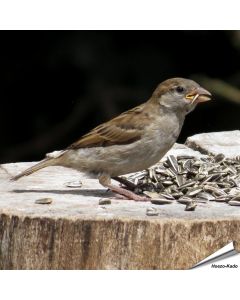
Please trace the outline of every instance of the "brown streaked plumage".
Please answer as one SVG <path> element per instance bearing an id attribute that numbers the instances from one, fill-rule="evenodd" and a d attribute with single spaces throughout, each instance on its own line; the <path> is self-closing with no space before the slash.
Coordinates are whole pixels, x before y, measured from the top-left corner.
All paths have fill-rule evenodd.
<path id="1" fill-rule="evenodd" d="M 69 146 L 68 149 L 72 149 L 96 147 L 105 147 L 113 145 L 122 145 L 134 142 L 140 139 L 143 133 L 145 126 L 150 122 L 151 118 L 148 112 L 150 105 L 143 104 L 121 114 L 113 119 L 100 125 L 92 130 L 81 138 L 76 142 Z M 139 118 L 141 118 L 141 123 L 139 122 Z"/>
<path id="2" fill-rule="evenodd" d="M 161 159 L 161 158 L 172 146 L 175 142 L 181 130 L 186 114 L 193 110 L 198 103 L 210 100 L 211 96 L 209 92 L 202 88 L 195 82 L 191 80 L 180 78 L 174 78 L 165 81 L 158 86 L 149 100 L 143 104 L 127 111 L 109 121 L 98 126 L 71 145 L 65 150 L 48 154 L 46 159 L 16 176 L 11 179 L 16 180 L 23 176 L 29 175 L 39 170 L 48 166 L 59 165 L 76 169 L 89 174 L 93 174 L 98 177 L 101 184 L 126 197 L 138 201 L 145 201 L 149 198 L 137 195 L 130 191 L 111 183 L 111 178 L 123 183 L 123 180 L 119 176 L 124 174 L 141 170 L 149 167 Z"/>

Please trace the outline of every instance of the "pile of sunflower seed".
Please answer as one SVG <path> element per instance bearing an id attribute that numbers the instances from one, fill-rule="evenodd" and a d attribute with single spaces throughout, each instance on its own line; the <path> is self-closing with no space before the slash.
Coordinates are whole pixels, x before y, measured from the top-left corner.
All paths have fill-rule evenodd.
<path id="1" fill-rule="evenodd" d="M 195 209 L 198 203 L 206 203 L 210 201 L 224 202 L 234 206 L 240 206 L 240 155 L 234 159 L 225 158 L 223 154 L 219 154 L 215 156 L 206 156 L 199 158 L 191 156 L 176 156 L 171 155 L 167 157 L 167 160 L 159 163 L 155 166 L 147 170 L 130 175 L 127 179 L 136 185 L 134 193 L 143 193 L 151 198 L 152 204 L 169 204 L 175 201 L 186 205 L 185 210 L 190 211 Z"/>

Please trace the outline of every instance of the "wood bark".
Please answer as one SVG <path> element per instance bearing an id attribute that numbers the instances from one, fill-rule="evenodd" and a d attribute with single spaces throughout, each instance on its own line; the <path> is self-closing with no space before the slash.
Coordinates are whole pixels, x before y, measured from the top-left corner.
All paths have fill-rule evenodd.
<path id="1" fill-rule="evenodd" d="M 143 203 L 117 199 L 98 184 L 97 180 L 84 178 L 82 174 L 72 170 L 59 167 L 50 167 L 16 182 L 9 182 L 9 177 L 30 166 L 32 162 L 3 165 L 0 169 L 0 269 L 187 269 L 221 248 L 233 240 L 236 250 L 240 251 L 240 208 L 221 203 L 212 203 L 199 205 L 195 211 L 191 212 L 184 211 L 185 206 L 177 203 L 157 206 L 149 202 Z M 153 206 L 157 208 L 159 216 L 146 216 L 146 209 Z M 36 204 L 36 200 L 47 197 L 52 198 L 52 203 L 48 205 Z M 99 198 L 112 198 L 110 205 L 99 205 Z M 78 180 L 82 180 L 82 186 L 71 188 L 68 183 Z"/>

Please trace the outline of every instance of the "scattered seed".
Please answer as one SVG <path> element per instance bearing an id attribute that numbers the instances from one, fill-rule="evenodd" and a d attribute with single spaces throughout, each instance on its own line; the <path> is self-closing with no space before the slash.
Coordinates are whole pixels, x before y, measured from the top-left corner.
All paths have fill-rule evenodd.
<path id="1" fill-rule="evenodd" d="M 208 200 L 201 198 L 194 198 L 194 200 L 198 203 L 207 203 L 208 201 Z"/>
<path id="2" fill-rule="evenodd" d="M 159 195 L 165 198 L 170 200 L 174 200 L 175 199 L 171 194 L 161 193 Z"/>
<path id="3" fill-rule="evenodd" d="M 229 205 L 234 206 L 240 206 L 240 201 L 238 201 L 230 200 L 228 203 Z"/>
<path id="4" fill-rule="evenodd" d="M 151 198 L 157 199 L 158 197 L 159 199 L 159 194 L 155 192 L 145 191 L 143 193 Z"/>
<path id="5" fill-rule="evenodd" d="M 192 202 L 192 198 L 191 198 L 184 196 L 182 197 L 176 201 L 182 204 L 187 204 L 191 202 Z"/>
<path id="6" fill-rule="evenodd" d="M 209 201 L 214 201 L 215 199 L 215 197 L 209 193 L 205 192 L 201 192 L 198 194 L 198 198 L 199 198 Z"/>
<path id="7" fill-rule="evenodd" d="M 149 170 L 149 175 L 150 179 L 154 181 L 154 182 L 158 182 L 158 178 L 157 178 L 155 169 L 151 168 Z"/>
<path id="8" fill-rule="evenodd" d="M 163 166 L 167 168 L 169 168 L 169 165 L 167 161 L 163 163 Z"/>
<path id="9" fill-rule="evenodd" d="M 39 204 L 51 204 L 53 200 L 52 198 L 41 198 L 34 201 L 36 202 L 34 203 Z"/>
<path id="10" fill-rule="evenodd" d="M 194 188 L 196 189 L 189 190 L 186 195 L 189 196 L 194 196 L 201 192 L 203 189 L 201 188 Z"/>
<path id="11" fill-rule="evenodd" d="M 181 192 L 176 192 L 172 193 L 172 196 L 176 199 L 178 199 L 183 196 L 183 193 Z"/>
<path id="12" fill-rule="evenodd" d="M 166 186 L 169 186 L 173 184 L 173 182 L 168 180 L 164 181 L 161 183 Z"/>
<path id="13" fill-rule="evenodd" d="M 190 159 L 186 159 L 188 160 L 184 161 L 182 165 L 185 170 L 190 170 L 192 162 L 192 160 Z"/>
<path id="14" fill-rule="evenodd" d="M 229 184 L 230 182 L 230 186 L 233 187 L 237 187 L 238 185 L 237 181 L 232 178 L 230 178 L 228 182 Z"/>
<path id="15" fill-rule="evenodd" d="M 195 183 L 194 181 L 189 181 L 191 182 L 187 182 L 179 187 L 180 189 L 181 190 L 185 188 L 190 187 L 196 184 Z"/>
<path id="16" fill-rule="evenodd" d="M 179 172 L 179 168 L 177 160 L 173 155 L 171 155 L 167 157 L 167 161 L 168 161 L 170 167 L 174 172 L 175 173 L 177 174 Z"/>
<path id="17" fill-rule="evenodd" d="M 192 165 L 194 168 L 195 166 L 199 167 L 203 164 L 202 163 L 200 160 L 196 160 Z"/>
<path id="18" fill-rule="evenodd" d="M 101 198 L 103 199 L 99 199 L 99 205 L 110 205 L 111 204 L 111 200 L 107 198 Z"/>
<path id="19" fill-rule="evenodd" d="M 226 193 L 220 189 L 217 188 L 209 185 L 207 185 L 203 187 L 203 189 L 204 191 L 212 193 L 217 196 L 222 196 L 226 195 Z"/>
<path id="20" fill-rule="evenodd" d="M 237 195 L 230 200 L 234 201 L 240 201 L 240 194 L 238 195 Z"/>
<path id="21" fill-rule="evenodd" d="M 218 184 L 217 182 L 218 186 L 223 188 L 227 187 L 231 187 L 232 185 L 232 184 L 225 182 L 218 182 Z"/>
<path id="22" fill-rule="evenodd" d="M 221 153 L 220 153 L 216 155 L 214 159 L 215 162 L 218 163 L 222 162 L 225 158 L 225 156 Z"/>
<path id="23" fill-rule="evenodd" d="M 69 182 L 65 184 L 65 186 L 73 188 L 78 188 L 82 186 L 82 182 L 80 181 L 75 181 L 73 182 Z"/>
<path id="24" fill-rule="evenodd" d="M 170 200 L 162 198 L 157 198 L 159 199 L 151 199 L 151 203 L 154 204 L 160 205 L 167 204 L 172 204 L 173 202 L 173 200 Z"/>
<path id="25" fill-rule="evenodd" d="M 229 195 L 233 196 L 237 196 L 240 195 L 240 188 L 236 187 L 238 188 L 232 188 L 229 193 Z"/>
<path id="26" fill-rule="evenodd" d="M 182 156 L 177 156 L 178 161 L 179 160 L 190 159 L 194 159 L 194 156 L 186 155 L 180 155 Z"/>
<path id="27" fill-rule="evenodd" d="M 159 214 L 159 212 L 154 208 L 147 208 L 146 211 L 146 215 L 149 216 L 158 216 Z"/>
<path id="28" fill-rule="evenodd" d="M 219 196 L 221 197 L 216 197 L 214 201 L 219 202 L 229 202 L 230 198 L 226 196 Z"/>
<path id="29" fill-rule="evenodd" d="M 173 170 L 169 168 L 169 169 L 166 170 L 167 173 L 170 178 L 175 178 L 176 174 Z"/>
<path id="30" fill-rule="evenodd" d="M 206 174 L 197 173 L 199 174 L 196 175 L 196 179 L 199 181 L 201 181 L 205 179 L 206 178 Z"/>
<path id="31" fill-rule="evenodd" d="M 224 202 L 228 202 L 233 201 L 240 202 L 240 156 L 238 156 L 234 159 L 225 158 L 223 154 L 219 154 L 214 156 L 211 155 L 203 157 L 199 159 L 192 156 L 186 155 L 174 157 L 173 155 L 169 155 L 165 161 L 160 161 L 156 166 L 152 167 L 148 170 L 131 174 L 127 179 L 136 184 L 135 193 L 143 193 L 150 196 L 154 202 L 158 202 L 158 204 L 167 202 L 172 204 L 175 200 L 180 203 L 186 204 L 194 201 L 193 207 L 198 203 L 205 203 L 209 201 Z"/>
<path id="32" fill-rule="evenodd" d="M 186 205 L 185 210 L 186 211 L 194 211 L 196 209 L 197 205 L 197 203 L 193 201 L 192 201 Z"/>
<path id="33" fill-rule="evenodd" d="M 175 182 L 177 183 L 178 187 L 182 186 L 184 183 L 184 179 L 183 175 L 176 175 Z"/>
<path id="34" fill-rule="evenodd" d="M 215 181 L 221 177 L 221 174 L 210 174 L 212 175 L 208 175 L 204 181 L 203 182 L 203 183 L 211 181 Z"/>

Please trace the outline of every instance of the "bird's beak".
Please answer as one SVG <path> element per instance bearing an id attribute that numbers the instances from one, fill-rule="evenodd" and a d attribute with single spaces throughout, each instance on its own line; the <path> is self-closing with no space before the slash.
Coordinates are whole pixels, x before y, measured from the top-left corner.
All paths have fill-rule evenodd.
<path id="1" fill-rule="evenodd" d="M 212 96 L 210 92 L 201 87 L 199 87 L 195 89 L 190 93 L 185 96 L 186 99 L 192 101 L 192 103 L 195 102 L 197 103 L 204 102 L 211 100 L 211 96 Z"/>

